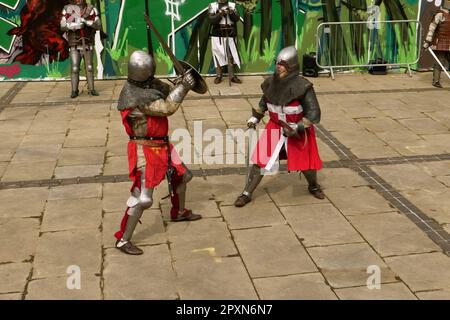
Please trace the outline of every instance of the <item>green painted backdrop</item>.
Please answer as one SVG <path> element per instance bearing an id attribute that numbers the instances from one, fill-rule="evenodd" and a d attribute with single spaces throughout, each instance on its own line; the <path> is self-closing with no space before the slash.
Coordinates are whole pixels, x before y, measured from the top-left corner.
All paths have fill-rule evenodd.
<path id="1" fill-rule="evenodd" d="M 316 51 L 316 29 L 321 22 L 334 21 L 364 21 L 368 19 L 367 8 L 373 2 L 379 6 L 382 20 L 417 19 L 418 13 L 418 0 L 243 0 L 237 1 L 242 20 L 238 25 L 238 43 L 242 64 L 240 72 L 248 73 L 273 71 L 273 62 L 278 51 L 286 45 L 297 45 L 300 57 L 306 52 Z M 178 59 L 186 60 L 204 73 L 213 73 L 210 43 L 208 37 L 209 23 L 206 16 L 206 9 L 211 0 L 149 0 L 150 16 L 164 38 L 171 46 L 175 43 L 175 51 Z M 103 32 L 105 36 L 102 42 L 103 49 L 96 63 L 103 65 L 103 73 L 98 77 L 109 78 L 126 76 L 128 56 L 136 49 L 148 49 L 146 27 L 143 17 L 146 0 L 93 0 L 89 2 L 98 7 L 101 14 Z M 14 53 L 21 50 L 20 37 L 8 36 L 8 31 L 15 25 L 21 25 L 20 13 L 26 4 L 26 0 L 0 0 L 0 76 L 5 79 L 14 78 L 38 78 L 51 79 L 68 77 L 70 70 L 69 60 L 49 62 L 44 53 L 40 62 L 35 65 L 25 65 L 14 61 Z M 417 46 L 415 30 L 408 30 L 406 41 L 395 27 L 376 34 L 380 43 L 397 42 L 396 46 L 384 45 L 383 49 L 386 57 L 393 61 L 415 57 L 402 57 L 412 53 L 398 49 L 404 46 Z M 163 75 L 172 74 L 172 65 L 153 34 L 153 45 L 158 63 L 157 73 Z M 342 30 L 343 45 L 336 49 L 342 55 L 348 56 L 355 61 L 368 57 L 358 57 L 349 32 L 360 32 L 357 30 Z M 171 39 L 174 30 L 175 40 Z"/>

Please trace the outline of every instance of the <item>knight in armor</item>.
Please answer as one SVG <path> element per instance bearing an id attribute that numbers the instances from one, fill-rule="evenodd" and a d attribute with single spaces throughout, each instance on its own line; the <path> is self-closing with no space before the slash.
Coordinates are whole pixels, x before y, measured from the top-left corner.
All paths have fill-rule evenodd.
<path id="1" fill-rule="evenodd" d="M 221 82 L 223 76 L 222 67 L 230 65 L 229 70 L 231 81 L 235 83 L 242 83 L 240 79 L 234 74 L 234 65 L 237 65 L 240 69 L 240 60 L 236 43 L 237 32 L 236 23 L 240 18 L 239 14 L 236 9 L 236 4 L 227 0 L 217 0 L 217 2 L 209 3 L 208 15 L 212 25 L 211 32 L 211 39 L 213 59 L 216 70 L 216 77 L 214 81 L 217 84 Z"/>
<path id="2" fill-rule="evenodd" d="M 445 68 L 448 70 L 450 65 L 450 0 L 444 0 L 439 12 L 435 14 L 429 27 L 429 30 L 423 45 L 426 50 L 429 47 L 435 51 L 436 56 Z M 441 68 L 437 62 L 435 62 L 433 68 L 433 79 L 432 83 L 434 87 L 443 88 L 440 82 L 441 72 Z"/>
<path id="3" fill-rule="evenodd" d="M 60 26 L 63 31 L 67 32 L 71 64 L 71 98 L 75 98 L 80 94 L 78 89 L 81 58 L 83 58 L 86 69 L 86 75 L 88 87 L 88 93 L 93 96 L 99 95 L 94 88 L 94 77 L 93 56 L 95 41 L 95 32 L 100 29 L 101 24 L 98 12 L 94 6 L 87 4 L 85 0 L 72 0 L 70 4 L 65 6 L 63 10 Z"/>
<path id="4" fill-rule="evenodd" d="M 292 46 L 281 50 L 276 61 L 276 69 L 273 75 L 265 80 L 261 86 L 263 95 L 257 107 L 252 108 L 252 115 L 247 122 L 247 126 L 254 129 L 268 110 L 269 120 L 262 134 L 257 143 L 252 158 L 253 165 L 249 168 L 246 184 L 244 189 L 235 202 L 235 207 L 241 207 L 250 202 L 254 191 L 262 179 L 265 173 L 272 172 L 279 160 L 287 159 L 288 171 L 301 171 L 307 179 L 309 192 L 318 199 L 324 199 L 325 195 L 317 181 L 317 170 L 321 169 L 322 162 L 319 156 L 314 127 L 320 121 L 321 111 L 312 83 L 299 75 L 299 65 L 297 49 Z"/>
<path id="5" fill-rule="evenodd" d="M 147 53 L 143 51 L 135 51 L 130 57 L 128 65 L 128 78 L 122 89 L 119 97 L 118 106 L 126 132 L 130 139 L 128 143 L 128 156 L 130 177 L 133 182 L 131 188 L 131 194 L 127 202 L 127 207 L 120 226 L 120 230 L 115 233 L 116 247 L 127 254 L 138 255 L 144 252 L 131 242 L 132 235 L 144 211 L 152 206 L 154 189 L 167 177 L 171 196 L 172 207 L 170 212 L 171 222 L 200 220 L 201 216 L 185 208 L 186 184 L 194 177 L 177 154 L 169 140 L 168 133 L 168 117 L 172 115 L 177 111 L 188 92 L 195 87 L 196 81 L 190 71 L 186 72 L 174 88 L 154 77 L 156 66 L 154 59 Z"/>

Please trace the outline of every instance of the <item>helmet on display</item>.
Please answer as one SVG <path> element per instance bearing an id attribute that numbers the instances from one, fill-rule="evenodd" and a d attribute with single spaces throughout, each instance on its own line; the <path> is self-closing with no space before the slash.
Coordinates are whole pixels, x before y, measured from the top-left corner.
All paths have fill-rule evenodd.
<path id="1" fill-rule="evenodd" d="M 72 4 L 77 5 L 83 7 L 87 6 L 86 5 L 86 0 L 72 0 L 72 2 L 71 0 Z"/>
<path id="2" fill-rule="evenodd" d="M 297 49 L 293 46 L 288 46 L 290 47 L 283 48 L 279 53 L 277 57 L 276 64 L 279 65 L 283 65 L 287 70 L 289 74 L 293 73 L 294 72 L 298 73 L 299 71 L 299 62 Z"/>
<path id="3" fill-rule="evenodd" d="M 148 80 L 149 78 L 154 76 L 156 69 L 156 64 L 154 58 L 146 52 L 140 50 L 132 53 L 129 60 L 128 65 L 128 79 L 138 82 L 143 82 Z"/>

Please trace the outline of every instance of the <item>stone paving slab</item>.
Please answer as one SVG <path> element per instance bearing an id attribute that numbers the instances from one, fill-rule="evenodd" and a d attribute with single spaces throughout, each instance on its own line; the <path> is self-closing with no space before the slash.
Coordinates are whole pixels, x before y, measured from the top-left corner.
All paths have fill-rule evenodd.
<path id="1" fill-rule="evenodd" d="M 58 158 L 61 151 L 62 145 L 57 144 L 55 145 L 35 146 L 25 147 L 21 147 L 16 150 L 16 152 L 10 162 L 16 164 L 20 163 L 43 162 L 56 161 Z"/>
<path id="2" fill-rule="evenodd" d="M 0 283 L 0 293 L 23 292 L 25 288 L 26 283 L 32 267 L 32 263 L 10 263 L 8 264 L 0 264 L 0 279 L 3 279 Z M 0 295 L 0 299 L 2 299 L 2 295 Z"/>
<path id="3" fill-rule="evenodd" d="M 387 201 L 374 190 L 365 186 L 349 188 L 335 188 L 326 190 L 326 195 L 335 206 L 346 216 L 352 215 L 377 213 L 393 211 L 393 208 L 389 205 Z"/>
<path id="4" fill-rule="evenodd" d="M 36 217 L 40 217 L 43 211 L 49 193 L 49 189 L 45 187 L 41 188 L 28 188 L 26 198 L 27 205 L 23 205 L 24 194 L 16 189 L 12 189 L 0 190 L 0 203 L 2 204 L 0 207 L 0 219 L 7 218 Z"/>
<path id="5" fill-rule="evenodd" d="M 366 285 L 367 280 L 370 275 L 366 272 L 368 267 L 374 265 L 378 266 L 381 271 L 381 283 L 397 282 L 395 275 L 377 254 L 365 243 L 353 244 L 338 245 L 323 247 L 308 248 L 307 250 L 318 267 L 329 283 L 334 288 L 339 288 Z"/>
<path id="6" fill-rule="evenodd" d="M 0 251 L 0 262 L 22 262 L 30 260 L 34 254 L 39 234 L 39 220 L 36 218 L 25 218 L 21 219 L 0 219 L 0 241 L 4 244 L 4 248 Z"/>
<path id="7" fill-rule="evenodd" d="M 448 290 L 441 290 L 425 292 L 419 292 L 415 294 L 422 300 L 450 300 L 450 289 L 446 289 Z"/>
<path id="8" fill-rule="evenodd" d="M 255 279 L 254 282 L 259 295 L 262 300 L 337 300 L 336 296 L 329 286 L 325 282 L 325 280 L 320 273 L 312 273 L 308 274 L 294 275 L 279 277 L 275 277 Z"/>
<path id="9" fill-rule="evenodd" d="M 100 198 L 102 190 L 102 184 L 97 184 L 91 183 L 93 184 L 82 184 L 62 186 L 54 187 L 50 188 L 48 200 L 54 200 L 75 199 L 96 198 Z"/>
<path id="10" fill-rule="evenodd" d="M 175 274 L 172 267 L 169 250 L 166 244 L 161 245 L 142 247 L 144 254 L 139 256 L 132 256 L 126 255 L 114 248 L 105 250 L 105 257 L 103 277 L 104 277 L 104 298 L 108 300 L 122 300 L 147 299 L 173 300 L 178 298 L 177 289 L 175 281 Z"/>
<path id="11" fill-rule="evenodd" d="M 381 284 L 379 289 L 370 289 L 366 286 L 340 289 L 336 289 L 335 291 L 339 298 L 343 300 L 417 300 L 416 296 L 402 283 L 389 283 L 387 284 Z"/>
<path id="12" fill-rule="evenodd" d="M 56 167 L 54 173 L 54 179 L 61 179 L 81 177 L 90 177 L 100 175 L 102 172 L 103 165 L 80 165 L 76 166 L 64 166 Z"/>
<path id="13" fill-rule="evenodd" d="M 31 181 L 36 180 L 51 179 L 56 165 L 56 161 L 47 161 L 43 162 L 32 162 L 14 163 L 10 163 L 3 175 L 1 182 L 14 181 Z"/>
<path id="14" fill-rule="evenodd" d="M 101 245 L 101 235 L 98 229 L 79 229 L 79 230 L 55 232 L 48 232 L 41 235 L 38 242 L 35 256 L 33 278 L 35 279 L 47 277 L 54 277 L 66 275 L 66 271 L 68 267 L 74 265 L 79 266 L 81 271 L 85 276 L 100 273 L 101 267 L 102 254 Z"/>
<path id="15" fill-rule="evenodd" d="M 41 134 L 27 134 L 23 139 L 20 145 L 20 147 L 29 147 L 40 146 L 57 145 L 61 145 L 63 144 L 66 137 L 65 133 L 53 134 L 48 134 L 45 133 Z"/>
<path id="16" fill-rule="evenodd" d="M 318 171 L 318 178 L 321 184 L 327 188 L 349 187 L 364 186 L 368 185 L 368 182 L 351 169 L 345 168 L 326 168 Z"/>
<path id="17" fill-rule="evenodd" d="M 0 294 L 0 300 L 22 300 L 22 293 L 12 293 L 10 294 Z"/>
<path id="18" fill-rule="evenodd" d="M 106 212 L 113 212 L 127 209 L 126 208 L 126 202 L 130 195 L 130 191 L 131 183 L 129 182 L 121 182 L 119 183 L 107 183 L 103 184 L 103 198 L 102 196 L 103 210 Z"/>
<path id="19" fill-rule="evenodd" d="M 411 164 L 394 164 L 396 165 L 382 166 L 375 166 L 371 167 L 373 170 L 396 189 L 401 191 L 406 190 L 438 190 L 442 188 L 442 184 L 441 184 L 431 177 L 418 167 Z"/>
<path id="20" fill-rule="evenodd" d="M 297 206 L 282 207 L 280 210 L 286 218 L 289 224 L 305 246 L 306 247 L 362 242 L 364 241 L 355 230 L 335 207 L 328 203 L 320 204 Z"/>
<path id="21" fill-rule="evenodd" d="M 440 248 L 427 237 L 416 225 L 403 215 L 395 212 L 375 214 L 368 215 L 349 216 L 351 222 L 355 227 L 373 247 L 382 257 L 397 255 L 405 255 L 413 253 L 420 253 L 440 250 Z"/>
<path id="22" fill-rule="evenodd" d="M 240 230 L 236 230 L 232 231 L 236 244 L 244 262 L 252 278 L 276 276 L 313 272 L 317 271 L 317 269 L 311 260 L 303 247 L 290 228 L 285 225 L 272 226 L 274 227 Z"/>
<path id="23" fill-rule="evenodd" d="M 450 288 L 450 261 L 447 256 L 439 252 L 427 253 L 414 255 L 394 257 L 385 259 L 386 262 L 400 277 L 414 292 L 418 291 Z"/>
<path id="24" fill-rule="evenodd" d="M 125 175 L 129 174 L 128 163 L 128 156 L 110 156 L 112 157 L 107 157 L 106 160 L 104 167 L 103 174 L 106 175 L 112 175 L 125 174 Z"/>
<path id="25" fill-rule="evenodd" d="M 70 274 L 68 274 L 64 277 L 49 278 L 33 280 L 29 282 L 27 293 L 25 297 L 26 300 L 97 300 L 102 299 L 100 284 L 100 276 L 85 275 L 81 272 L 80 281 L 81 279 L 80 289 L 68 289 L 67 285 L 67 281 Z"/>
<path id="26" fill-rule="evenodd" d="M 403 196 L 420 209 L 430 218 L 435 220 L 441 224 L 446 223 L 450 223 L 450 190 L 446 189 L 425 192 L 421 190 L 416 190 L 401 192 Z"/>
<path id="27" fill-rule="evenodd" d="M 38 107 L 29 107 L 25 108 L 6 108 L 1 112 L 0 116 L 0 120 L 12 120 L 29 119 L 33 119 L 38 111 Z"/>
<path id="28" fill-rule="evenodd" d="M 62 149 L 60 157 L 58 161 L 58 166 L 81 165 L 96 165 L 103 164 L 104 160 L 104 157 L 106 149 L 103 147 L 84 147 L 78 148 L 64 148 Z"/>
<path id="29" fill-rule="evenodd" d="M 238 253 L 230 235 L 225 226 L 222 222 L 217 222 L 222 225 L 223 228 L 211 226 L 210 228 L 217 231 L 214 232 L 214 238 L 205 232 L 202 233 L 193 231 L 182 232 L 180 236 L 172 232 L 169 236 L 171 252 L 174 261 L 179 262 L 187 260 L 196 260 L 204 257 L 208 257 L 219 262 L 225 257 L 238 255 Z M 214 221 L 217 219 L 212 219 L 210 220 Z"/>
<path id="30" fill-rule="evenodd" d="M 237 208 L 234 206 L 221 206 L 221 211 L 231 230 L 236 229 L 254 228 L 255 227 L 272 226 L 286 223 L 276 206 L 271 202 L 252 202 L 241 208 Z"/>
<path id="31" fill-rule="evenodd" d="M 41 232 L 69 230 L 77 230 L 85 228 L 94 229 L 100 227 L 102 215 L 102 203 L 100 199 L 96 198 L 89 198 L 87 199 L 72 199 L 49 201 L 47 202 L 41 227 Z"/>
<path id="32" fill-rule="evenodd" d="M 174 266 L 177 274 L 177 286 L 181 300 L 252 300 L 257 299 L 257 295 L 243 263 L 239 257 L 229 257 L 218 260 L 213 257 L 207 256 L 202 256 L 201 258 L 193 260 L 183 260 L 174 262 Z"/>

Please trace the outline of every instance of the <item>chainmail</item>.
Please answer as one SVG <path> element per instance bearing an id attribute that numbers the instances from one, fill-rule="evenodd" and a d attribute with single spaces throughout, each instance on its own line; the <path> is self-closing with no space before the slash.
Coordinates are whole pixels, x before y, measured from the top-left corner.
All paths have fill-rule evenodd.
<path id="1" fill-rule="evenodd" d="M 159 99 L 166 99 L 170 92 L 170 86 L 163 82 L 158 79 L 153 79 L 153 78 L 143 82 L 137 82 L 130 79 L 125 83 L 120 94 L 118 102 L 117 109 L 120 111 L 131 108 L 142 107 L 150 103 Z"/>
<path id="2" fill-rule="evenodd" d="M 282 106 L 286 105 L 295 99 L 301 99 L 312 86 L 312 83 L 302 77 L 296 73 L 292 73 L 287 76 L 281 80 L 275 71 L 274 75 L 268 78 L 263 82 L 261 86 L 263 93 L 265 97 L 269 102 L 273 104 Z"/>

